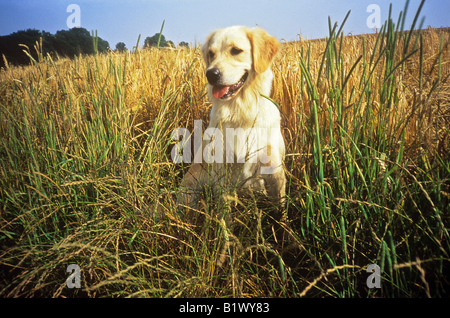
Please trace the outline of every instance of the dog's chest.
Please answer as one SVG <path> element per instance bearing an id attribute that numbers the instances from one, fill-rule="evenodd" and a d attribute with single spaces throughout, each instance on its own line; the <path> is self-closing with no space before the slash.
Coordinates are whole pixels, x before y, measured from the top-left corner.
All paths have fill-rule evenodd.
<path id="1" fill-rule="evenodd" d="M 257 125 L 258 113 L 256 110 L 251 111 L 245 110 L 240 107 L 231 107 L 223 105 L 219 107 L 213 107 L 210 116 L 210 127 L 214 127 L 221 128 L 219 127 L 234 128 L 242 128 L 249 127 Z"/>

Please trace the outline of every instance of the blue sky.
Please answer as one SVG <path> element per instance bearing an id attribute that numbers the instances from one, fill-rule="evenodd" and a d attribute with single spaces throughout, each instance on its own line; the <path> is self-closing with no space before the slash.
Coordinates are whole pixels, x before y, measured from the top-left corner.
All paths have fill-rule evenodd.
<path id="1" fill-rule="evenodd" d="M 164 19 L 165 23 L 163 33 L 167 39 L 176 42 L 184 41 L 194 43 L 203 42 L 209 32 L 217 28 L 233 25 L 261 26 L 277 38 L 289 41 L 298 39 L 300 33 L 307 39 L 323 37 L 328 33 L 328 15 L 333 22 L 341 23 L 347 12 L 351 9 L 351 14 L 344 27 L 345 34 L 371 33 L 375 30 L 368 27 L 366 22 L 371 12 L 367 12 L 367 7 L 371 4 L 377 4 L 380 9 L 381 23 L 385 21 L 388 15 L 389 3 L 393 1 L 393 16 L 396 23 L 399 11 L 403 10 L 405 1 L 391 0 L 351 0 L 347 1 L 327 0 L 162 0 L 0 0 L 0 35 L 6 35 L 16 31 L 32 28 L 54 33 L 58 30 L 68 29 L 67 20 L 71 13 L 66 11 L 69 4 L 77 4 L 80 8 L 81 26 L 90 31 L 97 30 L 100 37 L 108 41 L 112 49 L 118 41 L 125 42 L 129 50 L 135 45 L 139 34 L 141 34 L 141 45 L 145 36 L 151 36 L 159 31 Z M 434 27 L 449 27 L 450 0 L 426 0 L 421 16 L 425 17 L 424 28 L 430 25 Z M 406 25 L 409 27 L 421 0 L 411 0 L 408 11 Z"/>

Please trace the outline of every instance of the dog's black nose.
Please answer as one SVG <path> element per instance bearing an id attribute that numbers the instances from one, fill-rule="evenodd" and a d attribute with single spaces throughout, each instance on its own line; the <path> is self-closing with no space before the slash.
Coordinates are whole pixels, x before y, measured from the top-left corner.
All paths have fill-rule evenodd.
<path id="1" fill-rule="evenodd" d="M 219 69 L 217 68 L 212 68 L 208 70 L 207 69 L 206 76 L 207 78 L 209 83 L 212 85 L 213 85 L 217 84 L 221 76 L 221 73 Z"/>

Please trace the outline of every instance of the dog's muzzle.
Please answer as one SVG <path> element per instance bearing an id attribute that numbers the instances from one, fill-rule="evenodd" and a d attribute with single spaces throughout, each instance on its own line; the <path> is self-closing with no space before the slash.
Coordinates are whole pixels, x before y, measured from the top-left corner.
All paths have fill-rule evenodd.
<path id="1" fill-rule="evenodd" d="M 221 71 L 217 68 L 214 68 L 207 70 L 206 75 L 208 81 L 213 87 L 212 89 L 213 97 L 217 99 L 224 99 L 232 97 L 236 94 L 246 81 L 248 77 L 248 71 L 246 71 L 239 81 L 232 85 L 219 85 L 218 83 L 221 77 Z"/>

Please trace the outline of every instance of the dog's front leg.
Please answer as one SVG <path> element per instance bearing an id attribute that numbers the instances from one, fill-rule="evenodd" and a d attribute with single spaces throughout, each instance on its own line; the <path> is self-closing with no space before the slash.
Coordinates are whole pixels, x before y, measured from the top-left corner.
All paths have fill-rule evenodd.
<path id="1" fill-rule="evenodd" d="M 186 206 L 188 207 L 197 208 L 198 202 L 207 177 L 207 170 L 202 163 L 194 163 L 189 168 L 180 185 L 179 190 L 177 197 L 177 206 L 180 207 Z"/>
<path id="2" fill-rule="evenodd" d="M 278 156 L 272 156 L 270 162 L 265 164 L 261 164 L 260 172 L 265 184 L 265 188 L 268 196 L 272 200 L 278 204 L 281 210 L 281 221 L 286 222 L 288 218 L 286 212 L 284 208 L 286 185 L 286 179 L 284 169 L 281 158 Z"/>
<path id="3" fill-rule="evenodd" d="M 269 167 L 273 170 L 272 173 L 261 174 L 265 182 L 265 185 L 268 196 L 273 199 L 279 200 L 280 202 L 284 201 L 285 194 L 286 180 L 285 174 L 282 165 L 276 167 Z"/>

